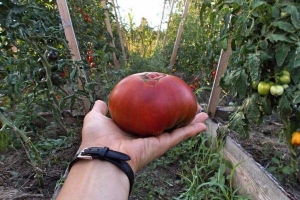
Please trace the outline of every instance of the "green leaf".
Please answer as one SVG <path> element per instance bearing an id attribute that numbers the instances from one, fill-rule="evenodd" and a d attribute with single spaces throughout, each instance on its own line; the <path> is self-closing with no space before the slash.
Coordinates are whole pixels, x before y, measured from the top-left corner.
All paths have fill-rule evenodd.
<path id="1" fill-rule="evenodd" d="M 300 103 L 300 94 L 294 98 L 293 103 L 296 104 Z"/>
<path id="2" fill-rule="evenodd" d="M 273 163 L 279 165 L 280 163 L 280 162 L 277 158 L 273 157 L 271 159 Z"/>
<path id="3" fill-rule="evenodd" d="M 229 124 L 230 129 L 236 132 L 241 135 L 246 136 L 248 137 L 247 124 L 245 120 L 245 118 L 244 113 L 240 111 L 241 112 L 237 112 L 232 116 L 230 122 L 231 120 L 230 126 Z"/>
<path id="4" fill-rule="evenodd" d="M 248 70 L 252 81 L 259 81 L 260 79 L 260 63 L 261 65 L 260 58 L 260 52 L 255 52 L 257 53 L 249 54 L 248 53 L 247 59 L 245 64 L 247 68 L 247 72 Z"/>
<path id="5" fill-rule="evenodd" d="M 268 44 L 267 40 L 262 40 L 260 41 L 259 42 L 259 46 L 260 48 L 265 50 L 266 48 L 267 50 Z"/>
<path id="6" fill-rule="evenodd" d="M 234 80 L 235 85 L 236 89 L 237 92 L 239 97 L 241 97 L 241 98 L 246 96 L 247 88 L 247 81 L 248 77 L 246 73 L 245 74 L 245 70 L 241 70 L 240 73 L 237 73 Z"/>
<path id="7" fill-rule="evenodd" d="M 252 4 L 253 9 L 254 9 L 264 4 L 267 4 L 263 1 L 259 0 L 255 0 Z"/>
<path id="8" fill-rule="evenodd" d="M 221 48 L 225 50 L 227 49 L 228 42 L 227 38 L 223 38 L 221 41 Z"/>
<path id="9" fill-rule="evenodd" d="M 295 31 L 295 29 L 293 25 L 287 22 L 281 21 L 277 21 L 279 22 L 273 22 L 272 24 L 280 29 L 290 33 L 294 33 Z"/>
<path id="10" fill-rule="evenodd" d="M 289 116 L 291 112 L 290 102 L 286 96 L 284 95 L 282 96 L 281 97 L 279 101 L 278 108 L 278 109 L 281 115 L 284 116 L 284 115 Z"/>
<path id="11" fill-rule="evenodd" d="M 283 173 L 288 175 L 292 173 L 293 171 L 293 170 L 290 166 L 286 166 L 284 167 L 283 167 L 282 171 Z"/>
<path id="12" fill-rule="evenodd" d="M 236 94 L 240 97 L 243 98 L 246 96 L 248 85 L 247 87 L 247 82 L 248 76 L 245 72 L 245 69 L 241 68 L 238 68 L 240 69 L 229 71 L 223 75 L 222 79 L 221 77 L 220 85 L 230 91 L 232 92 L 230 93 Z"/>
<path id="13" fill-rule="evenodd" d="M 276 171 L 277 168 L 274 166 L 272 167 L 267 168 L 267 170 L 271 173 L 275 171 Z"/>
<path id="14" fill-rule="evenodd" d="M 268 96 L 262 97 L 262 100 L 261 100 L 263 111 L 265 115 L 271 115 L 272 113 L 272 109 L 270 100 L 266 97 Z"/>
<path id="15" fill-rule="evenodd" d="M 252 96 L 245 101 L 244 113 L 246 113 L 246 116 L 250 123 L 255 123 L 257 124 L 260 118 L 260 112 L 258 102 L 259 104 L 260 98 L 260 97 L 258 93 L 253 93 Z"/>
<path id="16" fill-rule="evenodd" d="M 292 43 L 294 42 L 292 41 L 284 34 L 269 34 L 267 37 L 272 43 L 280 41 Z"/>
<path id="17" fill-rule="evenodd" d="M 300 16 L 298 11 L 296 7 L 293 5 L 288 5 L 286 9 L 287 12 L 291 14 L 291 18 L 292 24 L 293 24 L 295 28 L 300 29 L 300 19 L 299 21 Z"/>
<path id="18" fill-rule="evenodd" d="M 275 53 L 277 64 L 278 66 L 282 66 L 282 65 L 284 62 L 290 50 L 290 45 L 289 45 L 285 43 L 279 43 L 276 48 L 275 52 L 276 54 Z"/>

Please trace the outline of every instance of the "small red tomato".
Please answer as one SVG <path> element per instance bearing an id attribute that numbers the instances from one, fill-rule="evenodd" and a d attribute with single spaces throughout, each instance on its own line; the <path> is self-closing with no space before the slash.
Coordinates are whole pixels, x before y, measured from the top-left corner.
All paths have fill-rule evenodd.
<path id="1" fill-rule="evenodd" d="M 195 79 L 194 77 L 194 82 L 199 82 L 199 78 L 197 76 Z"/>
<path id="2" fill-rule="evenodd" d="M 94 68 L 95 66 L 95 62 L 91 62 L 90 65 L 91 68 Z"/>
<path id="3" fill-rule="evenodd" d="M 88 61 L 89 63 L 93 62 L 93 57 L 92 56 L 88 56 Z"/>
<path id="4" fill-rule="evenodd" d="M 88 50 L 88 55 L 92 54 L 93 52 L 93 50 L 91 49 Z"/>
<path id="5" fill-rule="evenodd" d="M 194 85 L 195 88 L 199 87 L 199 85 L 200 84 L 196 83 Z"/>
<path id="6" fill-rule="evenodd" d="M 214 69 L 214 72 L 213 70 L 211 74 L 214 76 L 216 75 L 216 71 Z"/>
<path id="7" fill-rule="evenodd" d="M 91 19 L 89 15 L 88 14 L 84 14 L 84 20 L 87 22 L 91 22 Z"/>
<path id="8" fill-rule="evenodd" d="M 59 76 L 62 78 L 65 78 L 67 75 L 65 72 L 62 72 L 62 74 L 61 72 Z"/>
<path id="9" fill-rule="evenodd" d="M 194 85 L 190 85 L 190 87 L 193 91 L 195 88 L 195 86 Z"/>

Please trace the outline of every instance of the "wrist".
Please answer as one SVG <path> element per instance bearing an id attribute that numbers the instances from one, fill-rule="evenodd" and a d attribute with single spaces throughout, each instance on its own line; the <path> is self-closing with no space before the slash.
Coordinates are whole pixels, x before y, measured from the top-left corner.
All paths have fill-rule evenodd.
<path id="1" fill-rule="evenodd" d="M 111 150 L 107 147 L 90 147 L 84 149 L 79 152 L 70 164 L 69 167 L 69 171 L 73 166 L 73 165 L 80 161 L 85 160 L 89 160 L 104 161 L 108 162 L 112 164 L 116 167 L 120 169 L 127 177 L 129 181 L 130 186 L 129 195 L 131 192 L 134 181 L 134 173 L 132 170 L 131 166 L 127 163 L 131 158 L 126 154 L 112 150 Z"/>
<path id="2" fill-rule="evenodd" d="M 111 199 L 112 197 L 116 197 L 113 199 L 123 199 L 124 197 L 128 197 L 129 193 L 130 184 L 128 178 L 125 173 L 112 163 L 106 161 L 96 160 L 80 160 L 74 164 L 70 170 L 61 192 L 60 191 L 60 196 L 64 197 L 64 194 L 68 194 L 68 199 Z M 117 189 L 118 193 L 115 192 Z"/>

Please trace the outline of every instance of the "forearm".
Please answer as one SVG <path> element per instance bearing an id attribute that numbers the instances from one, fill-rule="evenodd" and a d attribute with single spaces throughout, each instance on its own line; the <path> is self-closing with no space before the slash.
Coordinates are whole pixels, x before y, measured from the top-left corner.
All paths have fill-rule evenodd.
<path id="1" fill-rule="evenodd" d="M 117 200 L 128 199 L 129 191 L 129 182 L 128 178 L 125 173 L 112 163 L 106 161 L 94 160 L 82 160 L 73 165 L 61 190 L 58 196 L 58 200 L 66 199 L 70 199 L 74 200 L 78 199 L 82 200 L 87 199 L 91 200 L 94 199 L 102 199 L 111 200 L 115 199 Z"/>

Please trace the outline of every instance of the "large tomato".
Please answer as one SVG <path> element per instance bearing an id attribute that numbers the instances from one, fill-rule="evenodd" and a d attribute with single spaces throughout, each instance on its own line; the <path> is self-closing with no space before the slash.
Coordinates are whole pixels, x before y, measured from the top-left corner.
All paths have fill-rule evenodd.
<path id="1" fill-rule="evenodd" d="M 127 132 L 144 136 L 149 135 L 159 135 L 164 131 L 179 127 L 184 126 L 190 123 L 196 115 L 198 107 L 196 97 L 188 85 L 181 79 L 175 76 L 165 74 L 156 72 L 145 72 L 131 75 L 126 77 L 117 84 L 111 92 L 109 97 L 108 104 L 110 114 L 115 123 L 122 129 Z"/>

